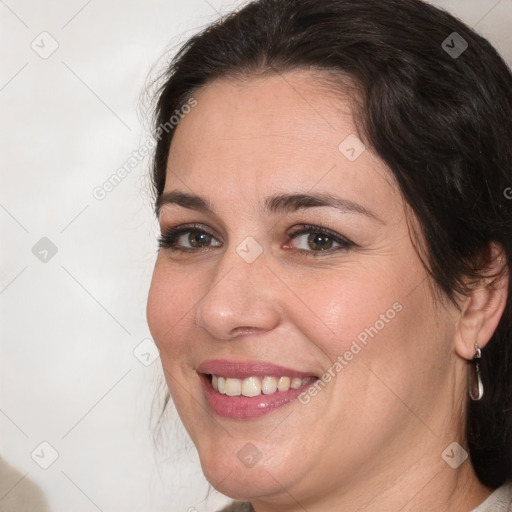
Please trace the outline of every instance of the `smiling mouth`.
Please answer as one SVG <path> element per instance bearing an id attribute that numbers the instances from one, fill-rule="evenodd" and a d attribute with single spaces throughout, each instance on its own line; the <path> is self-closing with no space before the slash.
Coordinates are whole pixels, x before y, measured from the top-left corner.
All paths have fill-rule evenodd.
<path id="1" fill-rule="evenodd" d="M 315 376 L 299 377 L 252 376 L 241 378 L 199 373 L 206 399 L 212 411 L 220 416 L 238 420 L 245 420 L 256 419 L 292 403 L 298 403 L 297 398 L 311 386 L 315 385 L 319 378 Z"/>
<path id="2" fill-rule="evenodd" d="M 228 396 L 235 397 L 239 396 L 252 397 L 256 397 L 262 395 L 271 395 L 276 393 L 289 391 L 291 389 L 298 389 L 309 384 L 309 383 L 318 378 L 313 376 L 305 378 L 284 376 L 279 377 L 269 376 L 251 376 L 244 378 L 239 378 L 227 377 L 211 374 L 209 376 L 213 389 L 219 393 Z"/>
<path id="3" fill-rule="evenodd" d="M 319 380 L 318 376 L 312 373 L 289 368 L 264 361 L 247 361 L 219 359 L 202 362 L 196 369 L 202 383 L 206 400 L 211 410 L 219 416 L 240 420 L 246 420 L 260 417 L 289 404 L 297 402 L 297 398 Z"/>

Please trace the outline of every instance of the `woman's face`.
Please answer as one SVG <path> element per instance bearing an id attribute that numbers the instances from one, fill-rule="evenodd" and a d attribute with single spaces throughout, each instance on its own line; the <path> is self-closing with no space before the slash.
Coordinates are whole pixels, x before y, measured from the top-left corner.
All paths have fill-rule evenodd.
<path id="1" fill-rule="evenodd" d="M 170 150 L 164 195 L 171 193 L 161 205 L 159 220 L 162 232 L 185 225 L 173 242 L 180 252 L 164 246 L 158 254 L 146 310 L 151 333 L 159 349 L 168 385 L 180 416 L 199 453 L 204 474 L 218 490 L 234 498 L 308 502 L 308 498 L 340 491 L 345 484 L 408 477 L 402 473 L 432 449 L 432 465 L 441 462 L 441 451 L 454 437 L 457 425 L 442 423 L 447 406 L 452 411 L 457 390 L 462 387 L 462 373 L 451 371 L 455 357 L 452 345 L 455 324 L 453 312 L 436 306 L 425 271 L 413 247 L 406 222 L 404 204 L 387 167 L 357 139 L 349 101 L 336 97 L 304 71 L 242 81 L 216 81 L 194 95 L 197 104 L 179 123 Z"/>

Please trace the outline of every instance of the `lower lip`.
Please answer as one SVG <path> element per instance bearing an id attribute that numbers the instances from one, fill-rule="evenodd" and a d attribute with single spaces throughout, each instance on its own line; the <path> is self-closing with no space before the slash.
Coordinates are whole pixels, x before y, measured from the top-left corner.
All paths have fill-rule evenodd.
<path id="1" fill-rule="evenodd" d="M 288 404 L 293 401 L 303 392 L 316 383 L 316 379 L 304 386 L 286 391 L 276 391 L 275 393 L 267 395 L 261 394 L 255 397 L 235 396 L 233 397 L 222 394 L 214 390 L 211 381 L 211 376 L 202 374 L 201 379 L 207 400 L 212 410 L 219 416 L 235 419 L 248 419 L 260 417 Z"/>

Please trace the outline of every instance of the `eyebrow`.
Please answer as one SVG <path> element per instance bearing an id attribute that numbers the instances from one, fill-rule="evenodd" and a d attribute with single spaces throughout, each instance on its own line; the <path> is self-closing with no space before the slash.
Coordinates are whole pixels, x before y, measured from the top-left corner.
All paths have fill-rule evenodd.
<path id="1" fill-rule="evenodd" d="M 361 205 L 350 200 L 341 198 L 325 193 L 292 193 L 288 194 L 278 194 L 265 198 L 263 212 L 275 215 L 288 213 L 303 209 L 315 207 L 328 207 L 335 208 L 344 213 L 356 213 L 364 215 L 382 224 L 384 223 L 375 213 Z M 215 210 L 210 202 L 206 199 L 198 195 L 177 191 L 172 191 L 163 194 L 156 200 L 155 211 L 157 218 L 161 210 L 164 205 L 173 204 L 189 209 L 211 214 L 215 214 Z"/>

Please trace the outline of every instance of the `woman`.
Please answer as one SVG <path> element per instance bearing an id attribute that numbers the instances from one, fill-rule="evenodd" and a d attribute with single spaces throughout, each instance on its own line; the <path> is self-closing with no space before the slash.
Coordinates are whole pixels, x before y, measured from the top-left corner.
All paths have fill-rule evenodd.
<path id="1" fill-rule="evenodd" d="M 500 511 L 512 506 L 511 468 L 512 458 L 511 302 L 509 273 L 512 250 L 512 144 L 512 75 L 491 44 L 452 16 L 418 0 L 262 0 L 252 2 L 189 40 L 170 65 L 158 95 L 153 179 L 157 214 L 162 234 L 147 305 L 148 324 L 158 347 L 171 397 L 198 452 L 205 476 L 219 491 L 238 501 L 227 510 L 285 511 Z"/>

